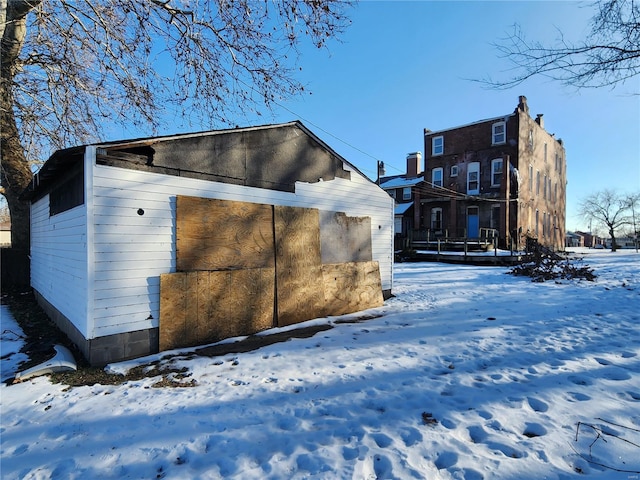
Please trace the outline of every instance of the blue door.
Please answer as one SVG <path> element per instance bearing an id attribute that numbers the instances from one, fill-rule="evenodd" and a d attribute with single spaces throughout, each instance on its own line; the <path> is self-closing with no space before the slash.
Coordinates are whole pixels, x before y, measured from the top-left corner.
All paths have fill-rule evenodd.
<path id="1" fill-rule="evenodd" d="M 479 216 L 478 207 L 468 207 L 467 212 L 467 238 L 479 238 Z"/>

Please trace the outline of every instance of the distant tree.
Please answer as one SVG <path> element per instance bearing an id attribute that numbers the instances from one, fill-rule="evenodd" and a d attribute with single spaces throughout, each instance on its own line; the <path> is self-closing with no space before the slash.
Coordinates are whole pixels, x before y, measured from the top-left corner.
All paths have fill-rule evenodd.
<path id="1" fill-rule="evenodd" d="M 579 203 L 579 214 L 583 216 L 585 220 L 594 222 L 601 225 L 606 228 L 611 239 L 612 251 L 616 251 L 617 247 L 616 240 L 616 235 L 619 230 L 632 223 L 631 214 L 631 204 L 629 200 L 632 197 L 619 194 L 610 189 L 607 189 L 594 193 L 588 196 Z"/>
<path id="2" fill-rule="evenodd" d="M 10 213 L 8 207 L 8 206 L 5 201 L 1 200 L 0 201 L 0 223 L 2 223 L 10 221 Z"/>
<path id="3" fill-rule="evenodd" d="M 589 87 L 616 86 L 640 74 L 640 3 L 636 0 L 597 0 L 590 5 L 597 10 L 590 22 L 590 32 L 586 39 L 574 43 L 565 38 L 561 31 L 554 45 L 543 44 L 537 41 L 529 41 L 518 25 L 514 26 L 514 33 L 496 45 L 501 54 L 513 63 L 518 74 L 506 81 L 489 80 L 485 82 L 496 88 L 507 88 L 518 85 L 529 78 L 538 75 L 542 75 L 567 85 L 580 88 Z"/>
<path id="4" fill-rule="evenodd" d="M 46 158 L 51 150 L 98 139 L 105 125 L 118 124 L 155 132 L 169 113 L 208 125 L 233 125 L 238 115 L 259 111 L 278 99 L 304 92 L 304 87 L 295 77 L 299 43 L 307 36 L 318 48 L 344 31 L 349 23 L 346 12 L 352 0 L 0 0 L 1 73 L 0 80 L 0 121 L 2 164 L 1 186 L 12 216 L 12 245 L 29 249 L 29 205 L 18 197 L 32 179 L 32 163 Z"/>

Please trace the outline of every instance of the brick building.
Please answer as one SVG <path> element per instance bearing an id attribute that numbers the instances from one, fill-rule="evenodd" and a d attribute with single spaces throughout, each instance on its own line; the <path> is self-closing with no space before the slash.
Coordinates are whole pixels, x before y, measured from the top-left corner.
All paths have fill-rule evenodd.
<path id="1" fill-rule="evenodd" d="M 432 239 L 439 236 L 479 238 L 485 235 L 497 236 L 499 244 L 504 247 L 522 248 L 529 237 L 550 248 L 562 251 L 565 240 L 566 180 L 566 156 L 562 141 L 546 131 L 542 113 L 534 119 L 530 116 L 526 97 L 520 95 L 518 104 L 513 113 L 441 131 L 424 130 L 425 164 L 422 183 L 413 187 L 413 228 L 419 231 L 427 231 Z"/>

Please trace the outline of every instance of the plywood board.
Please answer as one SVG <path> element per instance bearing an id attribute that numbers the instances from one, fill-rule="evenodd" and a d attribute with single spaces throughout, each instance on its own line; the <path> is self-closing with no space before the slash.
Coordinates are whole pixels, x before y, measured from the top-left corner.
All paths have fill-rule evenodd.
<path id="1" fill-rule="evenodd" d="M 278 268 L 291 269 L 295 271 L 311 266 L 321 265 L 320 248 L 320 230 L 319 213 L 317 209 L 283 206 L 274 206 L 274 224 L 276 252 L 276 260 Z"/>
<path id="2" fill-rule="evenodd" d="M 226 271 L 213 271 L 181 272 L 161 275 L 160 335 L 160 351 L 171 349 L 205 344 L 231 337 L 252 334 L 273 327 L 275 289 L 274 284 L 275 272 L 273 268 Z"/>
<path id="3" fill-rule="evenodd" d="M 308 320 L 325 316 L 324 299 L 322 284 L 322 270 L 320 264 L 296 270 L 278 268 L 277 273 L 277 326 L 284 326 L 302 322 Z"/>
<path id="4" fill-rule="evenodd" d="M 315 209 L 280 206 L 275 206 L 274 211 L 274 224 L 276 253 L 277 326 L 284 326 L 323 316 L 324 308 L 324 301 L 322 291 L 322 275 L 321 271 L 319 211 Z"/>
<path id="5" fill-rule="evenodd" d="M 252 334 L 270 328 L 274 327 L 275 268 L 259 268 L 233 271 L 229 272 L 230 284 L 230 294 L 227 302 L 229 310 L 227 319 L 220 319 L 219 330 L 223 338 Z"/>
<path id="6" fill-rule="evenodd" d="M 183 338 L 187 335 L 186 328 L 186 274 L 162 274 L 160 277 L 160 314 L 159 350 L 163 351 L 171 349 L 175 338 Z"/>
<path id="7" fill-rule="evenodd" d="M 365 262 L 372 260 L 371 221 L 371 217 L 356 217 L 348 216 L 342 212 L 336 212 L 322 211 L 320 217 L 321 259 L 323 263 Z"/>
<path id="8" fill-rule="evenodd" d="M 324 264 L 322 268 L 325 315 L 339 315 L 356 312 L 370 308 L 378 307 L 383 305 L 383 300 L 379 267 L 378 262 L 350 262 L 335 264 Z"/>
<path id="9" fill-rule="evenodd" d="M 268 268 L 274 266 L 273 207 L 269 205 L 245 202 L 178 196 L 176 207 L 176 233 L 177 271 L 191 271 L 198 270 L 205 271 L 252 268 Z"/>

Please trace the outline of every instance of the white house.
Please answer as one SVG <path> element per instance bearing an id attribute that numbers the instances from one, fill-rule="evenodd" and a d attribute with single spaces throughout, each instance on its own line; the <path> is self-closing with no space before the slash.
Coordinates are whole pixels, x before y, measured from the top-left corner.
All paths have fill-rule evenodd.
<path id="1" fill-rule="evenodd" d="M 26 194 L 31 201 L 31 283 L 40 304 L 94 366 L 157 352 L 173 347 L 214 340 L 314 318 L 362 310 L 380 304 L 392 290 L 394 200 L 298 121 L 290 123 L 86 145 L 56 151 L 38 172 Z M 227 320 L 219 319 L 237 311 L 242 318 Z M 203 278 L 210 285 L 203 295 Z M 244 304 L 251 306 L 251 313 L 242 309 Z M 262 317 L 256 320 L 258 304 Z"/>

